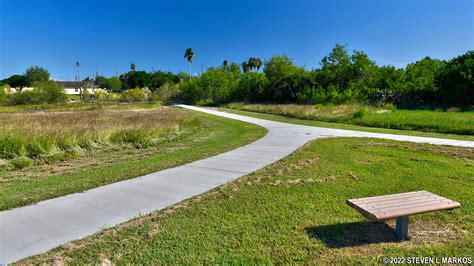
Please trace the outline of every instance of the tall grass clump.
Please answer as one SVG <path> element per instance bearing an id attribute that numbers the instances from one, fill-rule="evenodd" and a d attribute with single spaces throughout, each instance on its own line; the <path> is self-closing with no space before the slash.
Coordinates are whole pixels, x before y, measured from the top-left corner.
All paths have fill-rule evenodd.
<path id="1" fill-rule="evenodd" d="M 6 125 L 0 129 L 0 159 L 9 160 L 14 167 L 29 166 L 29 159 L 37 163 L 66 159 L 76 156 L 89 149 L 98 149 L 102 147 L 118 145 L 126 145 L 138 148 L 144 148 L 164 142 L 186 134 L 199 125 L 197 121 L 187 113 L 171 108 L 162 107 L 153 109 L 109 110 L 64 111 L 56 112 L 30 112 L 0 113 L 0 124 Z"/>

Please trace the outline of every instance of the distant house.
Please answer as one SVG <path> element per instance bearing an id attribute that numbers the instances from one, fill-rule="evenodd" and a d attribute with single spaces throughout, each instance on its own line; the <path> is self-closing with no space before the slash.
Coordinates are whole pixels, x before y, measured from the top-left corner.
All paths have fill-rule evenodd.
<path id="1" fill-rule="evenodd" d="M 82 89 L 83 90 L 87 90 L 92 96 L 96 90 L 101 90 L 105 92 L 107 90 L 100 88 L 91 81 L 54 81 L 57 83 L 63 86 L 64 88 L 65 93 L 71 95 L 80 95 Z M 5 90 L 8 93 L 14 93 L 20 91 L 26 91 L 35 89 L 33 87 L 29 87 L 17 88 L 6 87 Z"/>
<path id="2" fill-rule="evenodd" d="M 26 87 L 18 88 L 6 86 L 4 89 L 7 94 L 14 93 L 21 91 L 26 91 L 35 89 L 32 87 Z"/>
<path id="3" fill-rule="evenodd" d="M 97 90 L 102 90 L 92 82 L 85 81 L 79 82 L 81 81 L 55 81 L 59 84 L 63 86 L 66 94 L 75 95 L 79 95 L 81 92 L 81 90 L 86 90 L 91 94 L 95 94 L 93 93 Z"/>

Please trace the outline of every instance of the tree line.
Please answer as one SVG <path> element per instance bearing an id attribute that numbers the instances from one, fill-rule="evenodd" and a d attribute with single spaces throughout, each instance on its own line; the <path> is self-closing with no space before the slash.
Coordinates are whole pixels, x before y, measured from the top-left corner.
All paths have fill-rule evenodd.
<path id="1" fill-rule="evenodd" d="M 365 52 L 355 50 L 350 53 L 345 45 L 337 44 L 328 55 L 321 60 L 320 67 L 310 70 L 295 65 L 287 55 L 276 55 L 267 60 L 251 57 L 242 63 L 223 61 L 221 66 L 208 68 L 202 75 L 192 77 L 191 66 L 195 53 L 190 47 L 185 50 L 184 57 L 189 63 L 189 73 L 177 73 L 158 71 L 149 72 L 136 70 L 136 65 L 132 63 L 129 71 L 118 76 L 108 78 L 98 75 L 94 78 L 85 78 L 90 82 L 94 82 L 97 86 L 113 92 L 121 92 L 139 88 L 146 88 L 161 95 L 169 95 L 169 100 L 181 101 L 192 104 L 221 104 L 231 102 L 260 102 L 318 104 L 338 104 L 350 102 L 362 102 L 372 104 L 382 104 L 390 103 L 401 106 L 442 105 L 474 105 L 474 51 L 469 51 L 464 54 L 450 60 L 440 60 L 427 57 L 409 64 L 403 68 L 397 68 L 393 66 L 378 66 Z M 31 67 L 22 75 L 14 75 L 0 82 L 16 88 L 31 86 L 35 83 L 49 81 L 49 71 L 39 67 Z"/>
<path id="2" fill-rule="evenodd" d="M 415 106 L 426 105 L 474 105 L 474 51 L 470 51 L 450 60 L 440 60 L 427 57 L 409 64 L 404 68 L 396 68 L 392 66 L 379 66 L 362 51 L 354 51 L 350 54 L 345 46 L 337 44 L 328 55 L 322 59 L 319 68 L 309 70 L 296 66 L 287 55 L 276 55 L 263 63 L 260 59 L 253 57 L 241 64 L 224 62 L 220 67 L 212 67 L 198 77 L 181 82 L 179 97 L 186 102 L 196 104 L 218 104 L 237 101 L 252 102 L 323 104 L 338 104 L 350 102 L 363 102 L 373 104 L 382 104 L 391 103 L 397 105 Z M 258 70 L 263 66 L 263 71 Z"/>

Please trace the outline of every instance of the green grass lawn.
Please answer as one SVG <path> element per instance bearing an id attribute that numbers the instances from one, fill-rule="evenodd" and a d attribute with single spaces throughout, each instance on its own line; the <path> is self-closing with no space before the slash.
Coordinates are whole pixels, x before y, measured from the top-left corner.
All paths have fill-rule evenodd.
<path id="1" fill-rule="evenodd" d="M 466 148 L 444 147 L 385 140 L 356 138 L 331 138 L 313 141 L 288 157 L 268 167 L 212 191 L 180 203 L 168 209 L 145 216 L 104 231 L 91 237 L 69 243 L 47 253 L 21 261 L 27 264 L 53 263 L 92 264 L 106 263 L 131 264 L 218 264 L 225 263 L 248 264 L 263 263 L 267 264 L 300 263 L 381 263 L 381 256 L 426 256 L 430 257 L 453 256 L 471 256 L 474 243 L 474 181 L 473 177 L 474 151 Z M 358 212 L 346 205 L 346 199 L 412 191 L 427 190 L 462 203 L 462 208 L 450 211 L 442 211 L 410 216 L 410 240 L 400 242 L 393 236 L 393 221 L 382 223 L 367 222 Z"/>
<path id="2" fill-rule="evenodd" d="M 264 128 L 251 124 L 238 121 L 186 110 L 178 110 L 193 117 L 193 126 L 188 128 L 186 133 L 147 148 L 136 148 L 125 145 L 102 145 L 100 149 L 90 149 L 77 158 L 62 160 L 55 162 L 18 169 L 7 168 L 0 171 L 0 210 L 5 210 L 26 205 L 47 199 L 82 191 L 88 189 L 172 167 L 221 153 L 249 143 L 265 135 L 266 131 Z M 142 114 L 138 110 L 137 115 Z"/>
<path id="3" fill-rule="evenodd" d="M 228 108 L 220 108 L 220 110 L 228 112 L 252 117 L 269 120 L 281 122 L 297 124 L 311 126 L 340 129 L 362 131 L 381 133 L 395 134 L 400 135 L 404 135 L 439 138 L 465 140 L 474 141 L 474 136 L 470 135 L 463 135 L 416 131 L 402 130 L 382 128 L 364 126 L 340 123 L 322 121 L 296 118 L 264 113 L 261 113 L 253 111 L 246 111 Z"/>
<path id="4" fill-rule="evenodd" d="M 461 112 L 460 110 L 452 108 L 445 111 L 419 110 L 387 109 L 357 104 L 328 106 L 318 105 L 300 105 L 290 104 L 286 105 L 282 104 L 229 104 L 228 107 L 240 110 L 271 114 L 300 119 L 349 124 L 370 127 L 428 132 L 442 133 L 462 135 L 474 135 L 474 111 Z"/>

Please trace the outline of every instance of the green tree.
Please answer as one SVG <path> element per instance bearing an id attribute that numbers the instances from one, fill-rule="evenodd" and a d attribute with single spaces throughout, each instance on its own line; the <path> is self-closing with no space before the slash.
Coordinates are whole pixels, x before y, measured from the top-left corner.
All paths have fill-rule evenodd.
<path id="1" fill-rule="evenodd" d="M 186 58 L 188 62 L 189 74 L 190 79 L 192 76 L 191 71 L 191 67 L 193 59 L 195 56 L 195 54 L 192 48 L 187 48 L 185 51 L 184 56 L 185 60 Z"/>
<path id="2" fill-rule="evenodd" d="M 430 57 L 426 57 L 421 60 L 414 63 L 408 64 L 405 69 L 405 83 L 402 89 L 408 96 L 410 100 L 417 101 L 421 101 L 426 100 L 431 101 L 435 100 L 435 95 L 438 89 L 437 85 L 435 81 L 435 77 L 442 67 L 444 63 L 440 60 L 432 59 Z"/>
<path id="3" fill-rule="evenodd" d="M 291 59 L 287 55 L 278 56 L 274 55 L 270 60 L 268 60 L 265 64 L 263 71 L 268 81 L 268 86 L 265 98 L 265 100 L 275 101 L 280 102 L 286 102 L 296 100 L 296 95 L 299 88 L 298 88 L 300 81 L 301 75 L 305 73 L 304 69 L 299 68 L 295 66 Z"/>
<path id="4" fill-rule="evenodd" d="M 246 73 L 250 71 L 251 69 L 251 68 L 248 62 L 246 61 L 245 61 L 241 63 L 242 69 L 244 73 Z"/>
<path id="5" fill-rule="evenodd" d="M 147 72 L 143 71 L 132 71 L 128 73 L 128 77 L 127 82 L 128 84 L 128 88 L 140 88 L 149 87 L 150 85 L 150 76 Z"/>
<path id="6" fill-rule="evenodd" d="M 136 65 L 133 63 L 132 62 L 130 68 L 132 72 L 135 72 L 136 70 Z"/>
<path id="7" fill-rule="evenodd" d="M 10 87 L 18 89 L 20 91 L 25 87 L 29 86 L 25 76 L 21 75 L 12 75 L 7 79 L 3 81 L 10 86 Z"/>
<path id="8" fill-rule="evenodd" d="M 293 73 L 297 70 L 297 68 L 292 61 L 287 55 L 280 55 L 282 56 L 275 55 L 269 60 L 265 63 L 264 72 L 269 82 L 273 83 L 273 82 L 277 81 L 282 78 Z"/>
<path id="9" fill-rule="evenodd" d="M 102 88 L 106 88 L 106 86 L 107 78 L 103 76 L 97 75 L 95 79 L 94 84 Z"/>
<path id="10" fill-rule="evenodd" d="M 354 51 L 351 57 L 350 77 L 352 80 L 361 81 L 364 85 L 368 85 L 372 84 L 377 67 L 376 63 L 370 59 L 366 53 L 362 51 Z"/>
<path id="11" fill-rule="evenodd" d="M 327 87 L 330 85 L 336 86 L 338 88 L 343 89 L 347 88 L 347 86 L 351 77 L 351 58 L 347 51 L 346 46 L 340 44 L 336 44 L 329 55 L 324 57 L 321 62 L 322 70 L 324 74 L 324 82 L 323 86 Z"/>
<path id="12" fill-rule="evenodd" d="M 249 72 L 239 78 L 238 84 L 231 93 L 231 97 L 232 101 L 236 101 L 257 102 L 265 100 L 265 94 L 267 89 L 268 83 L 267 85 L 267 80 L 264 73 L 253 72 Z"/>
<path id="13" fill-rule="evenodd" d="M 468 52 L 455 58 L 447 62 L 442 68 L 436 78 L 439 89 L 438 98 L 441 102 L 453 104 L 463 104 L 474 105 L 474 51 L 468 51 Z"/>
<path id="14" fill-rule="evenodd" d="M 178 72 L 177 76 L 180 82 L 185 81 L 190 79 L 190 77 L 188 73 L 181 71 L 182 72 Z"/>
<path id="15" fill-rule="evenodd" d="M 38 66 L 34 66 L 27 69 L 25 75 L 26 81 L 28 85 L 28 86 L 32 86 L 34 84 L 38 82 L 42 82 L 47 81 L 49 80 L 50 76 L 49 72 L 44 68 Z"/>
<path id="16" fill-rule="evenodd" d="M 106 86 L 104 87 L 113 92 L 120 92 L 122 88 L 122 84 L 121 80 L 117 77 L 113 76 L 115 77 L 113 77 L 106 79 L 105 85 Z"/>
<path id="17" fill-rule="evenodd" d="M 154 90 L 162 86 L 167 83 L 173 84 L 175 83 L 179 83 L 180 79 L 178 76 L 171 72 L 155 71 L 157 72 L 150 73 L 149 76 L 150 79 L 149 84 L 151 89 Z"/>
<path id="18" fill-rule="evenodd" d="M 228 71 L 234 74 L 236 77 L 241 75 L 242 74 L 240 66 L 235 62 L 232 62 L 230 66 Z"/>

